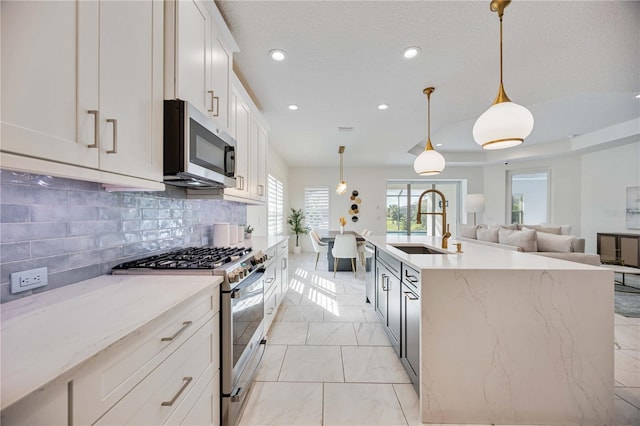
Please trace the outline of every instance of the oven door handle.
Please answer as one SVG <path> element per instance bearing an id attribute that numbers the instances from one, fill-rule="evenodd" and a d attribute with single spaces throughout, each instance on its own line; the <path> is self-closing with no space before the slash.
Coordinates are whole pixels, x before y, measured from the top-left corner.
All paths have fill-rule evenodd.
<path id="1" fill-rule="evenodd" d="M 262 346 L 262 350 L 260 354 L 260 357 L 257 362 L 247 381 L 249 384 L 253 383 L 255 377 L 260 366 L 266 350 L 266 343 L 267 343 L 266 339 L 262 339 L 259 344 L 259 346 Z M 239 402 L 243 397 L 243 393 L 245 389 L 244 387 L 240 387 L 230 396 L 231 402 Z"/>
<path id="2" fill-rule="evenodd" d="M 248 278 L 243 281 L 236 287 L 230 292 L 230 298 L 235 299 L 241 297 L 242 291 L 253 284 L 257 281 L 261 279 L 265 273 L 265 271 L 263 268 L 259 268 L 252 274 Z"/>

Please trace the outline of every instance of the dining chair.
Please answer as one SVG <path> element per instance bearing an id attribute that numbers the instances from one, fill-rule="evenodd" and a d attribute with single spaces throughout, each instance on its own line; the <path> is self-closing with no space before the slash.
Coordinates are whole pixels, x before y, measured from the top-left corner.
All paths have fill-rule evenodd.
<path id="1" fill-rule="evenodd" d="M 310 230 L 309 234 L 314 251 L 317 253 L 315 265 L 315 269 L 317 269 L 317 264 L 321 253 L 328 253 L 328 243 L 322 241 L 314 230 Z"/>
<path id="2" fill-rule="evenodd" d="M 336 235 L 332 252 L 334 259 L 334 277 L 335 277 L 339 260 L 340 259 L 350 259 L 353 273 L 357 277 L 354 259 L 358 256 L 355 235 L 351 234 L 343 234 L 341 235 Z"/>
<path id="3" fill-rule="evenodd" d="M 365 261 L 366 263 L 365 248 L 365 241 L 357 241 L 357 248 L 358 256 L 362 265 L 366 267 Z M 371 235 L 372 231 L 369 230 L 365 228 L 360 233 L 360 235 L 364 237 L 367 236 Z"/>

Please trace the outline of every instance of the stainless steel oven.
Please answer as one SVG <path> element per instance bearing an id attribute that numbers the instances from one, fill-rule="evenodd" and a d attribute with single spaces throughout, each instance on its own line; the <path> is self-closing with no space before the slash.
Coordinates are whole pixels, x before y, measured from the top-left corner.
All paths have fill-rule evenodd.
<path id="1" fill-rule="evenodd" d="M 233 426 L 237 424 L 247 396 L 251 387 L 265 351 L 266 342 L 264 327 L 264 293 L 265 273 L 275 259 L 263 257 L 259 268 L 245 276 L 244 269 L 237 270 L 240 276 L 234 272 L 227 275 L 222 287 L 221 312 L 222 317 L 221 366 L 222 405 L 221 409 L 222 425 L 227 426 Z M 230 320 L 229 324 L 224 324 L 225 320 Z"/>
<path id="2" fill-rule="evenodd" d="M 113 268 L 113 274 L 210 274 L 222 276 L 220 333 L 221 339 L 221 425 L 226 426 L 233 426 L 237 424 L 247 396 L 264 354 L 266 344 L 264 326 L 264 294 L 265 272 L 275 260 L 259 252 L 254 254 L 250 248 L 220 248 L 202 247 L 183 249 L 124 263 Z"/>

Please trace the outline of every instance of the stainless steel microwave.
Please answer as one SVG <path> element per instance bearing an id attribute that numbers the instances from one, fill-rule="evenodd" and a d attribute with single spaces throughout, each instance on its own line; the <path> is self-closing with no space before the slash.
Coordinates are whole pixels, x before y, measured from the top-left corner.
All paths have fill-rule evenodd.
<path id="1" fill-rule="evenodd" d="M 187 101 L 177 99 L 164 101 L 164 183 L 172 185 L 193 188 L 222 188 L 235 186 L 235 151 L 236 141 L 229 135 L 218 129 L 212 118 L 204 114 Z"/>

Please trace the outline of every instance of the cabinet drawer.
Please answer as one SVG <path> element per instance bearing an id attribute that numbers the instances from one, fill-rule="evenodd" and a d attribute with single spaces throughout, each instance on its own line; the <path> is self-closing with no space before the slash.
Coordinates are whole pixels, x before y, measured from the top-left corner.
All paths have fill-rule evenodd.
<path id="1" fill-rule="evenodd" d="M 220 300 L 217 286 L 206 295 L 186 303 L 174 311 L 151 322 L 137 333 L 112 346 L 80 369 L 74 378 L 73 385 L 74 420 L 80 424 L 90 424 L 127 394 L 164 360 L 178 348 L 219 311 Z"/>
<path id="2" fill-rule="evenodd" d="M 421 282 L 421 276 L 420 272 L 402 262 L 402 282 L 410 287 L 414 291 L 420 294 Z"/>
<path id="3" fill-rule="evenodd" d="M 213 341 L 218 339 L 217 326 L 219 314 L 205 324 L 129 393 L 94 424 L 99 425 L 157 425 L 164 424 L 174 411 L 180 408 L 199 396 L 198 389 L 202 379 L 206 384 L 210 381 L 202 377 L 213 368 L 217 368 L 214 362 L 218 355 L 213 353 L 217 346 Z"/>
<path id="4" fill-rule="evenodd" d="M 377 250 L 377 260 L 384 264 L 389 270 L 392 274 L 399 278 L 401 269 L 401 262 L 397 259 L 391 255 L 381 250 Z"/>
<path id="5" fill-rule="evenodd" d="M 218 425 L 220 421 L 220 374 L 219 370 L 208 369 L 197 385 L 198 389 L 194 388 L 194 393 L 192 404 L 185 401 L 171 416 L 164 425 L 198 426 L 211 425 Z"/>
<path id="6" fill-rule="evenodd" d="M 265 295 L 264 316 L 265 317 L 264 321 L 265 333 L 268 331 L 277 313 L 277 301 L 279 294 L 274 287 L 272 291 Z"/>

